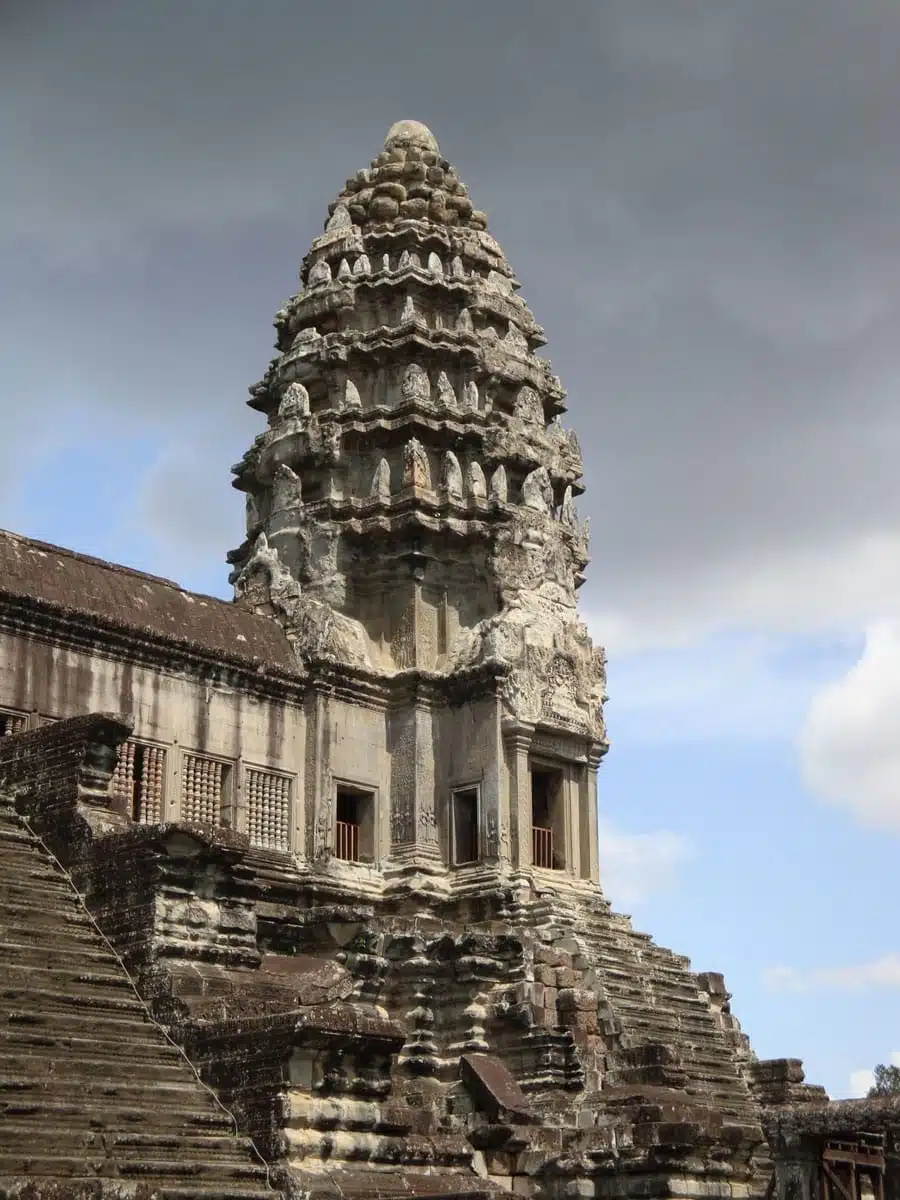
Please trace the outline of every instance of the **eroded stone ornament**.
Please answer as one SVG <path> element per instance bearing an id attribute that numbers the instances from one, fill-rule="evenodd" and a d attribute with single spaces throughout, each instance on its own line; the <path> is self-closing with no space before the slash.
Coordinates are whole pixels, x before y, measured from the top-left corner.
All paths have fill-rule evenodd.
<path id="1" fill-rule="evenodd" d="M 539 425 L 544 425 L 544 411 L 540 398 L 535 390 L 528 386 L 524 386 L 518 393 L 514 407 L 514 416 L 528 424 Z"/>
<path id="2" fill-rule="evenodd" d="M 522 487 L 522 502 L 527 507 L 541 513 L 550 514 L 553 496 L 548 473 L 545 467 L 541 466 L 530 473 L 525 477 Z"/>
<path id="3" fill-rule="evenodd" d="M 413 363 L 408 366 L 404 375 L 401 391 L 403 399 L 429 403 L 431 398 L 431 387 L 427 372 L 417 364 Z"/>
<path id="4" fill-rule="evenodd" d="M 452 408 L 456 407 L 456 394 L 445 372 L 441 371 L 438 377 L 436 387 L 438 403 L 447 408 Z"/>
<path id="5" fill-rule="evenodd" d="M 487 488 L 486 481 L 483 469 L 477 461 L 472 461 L 469 465 L 467 474 L 469 495 L 472 499 L 479 502 L 487 499 Z"/>
<path id="6" fill-rule="evenodd" d="M 391 481 L 389 464 L 386 458 L 382 457 L 377 464 L 374 474 L 370 491 L 370 495 L 384 501 L 389 501 L 391 494 Z"/>
<path id="7" fill-rule="evenodd" d="M 505 503 L 508 499 L 508 488 L 507 473 L 504 465 L 500 464 L 491 475 L 490 494 L 490 498 Z"/>
<path id="8" fill-rule="evenodd" d="M 431 489 L 430 469 L 427 452 L 421 442 L 415 436 L 407 442 L 404 448 L 404 486 L 411 486 L 418 489 Z"/>
<path id="9" fill-rule="evenodd" d="M 460 501 L 463 495 L 463 486 L 462 473 L 457 456 L 451 451 L 447 451 L 444 456 L 442 474 L 442 483 L 449 499 Z"/>
<path id="10" fill-rule="evenodd" d="M 314 287 L 331 282 L 332 278 L 332 272 L 329 263 L 324 259 L 318 259 L 310 269 L 308 277 L 308 286 Z"/>
<path id="11" fill-rule="evenodd" d="M 307 389 L 301 383 L 293 382 L 286 389 L 279 404 L 278 417 L 282 420 L 301 419 L 310 415 L 310 401 Z"/>

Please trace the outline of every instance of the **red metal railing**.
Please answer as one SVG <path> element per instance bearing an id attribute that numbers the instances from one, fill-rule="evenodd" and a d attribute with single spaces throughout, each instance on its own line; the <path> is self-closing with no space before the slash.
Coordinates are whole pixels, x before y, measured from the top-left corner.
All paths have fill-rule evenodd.
<path id="1" fill-rule="evenodd" d="M 547 869 L 553 869 L 553 829 L 536 826 L 532 827 L 532 847 L 533 865 L 538 868 Z"/>
<path id="2" fill-rule="evenodd" d="M 338 859 L 359 862 L 359 825 L 354 823 L 340 821 L 336 821 L 335 854 Z"/>

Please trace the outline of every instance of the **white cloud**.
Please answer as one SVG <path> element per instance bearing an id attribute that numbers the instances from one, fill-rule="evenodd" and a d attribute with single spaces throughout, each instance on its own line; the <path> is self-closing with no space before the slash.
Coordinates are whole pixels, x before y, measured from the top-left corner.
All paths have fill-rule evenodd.
<path id="1" fill-rule="evenodd" d="M 763 982 L 771 991 L 799 993 L 822 990 L 853 992 L 900 988 L 900 953 L 891 952 L 869 963 L 843 967 L 815 968 L 807 971 L 783 966 L 766 969 L 763 973 Z"/>
<path id="2" fill-rule="evenodd" d="M 819 797 L 848 811 L 867 826 L 900 832 L 900 648 L 900 621 L 884 621 L 869 628 L 861 658 L 844 677 L 824 688 L 813 700 L 799 741 L 804 778 L 809 788 Z"/>
<path id="3" fill-rule="evenodd" d="M 695 848 L 689 839 L 678 833 L 663 831 L 638 834 L 629 834 L 617 829 L 608 821 L 601 818 L 599 829 L 599 850 L 602 885 L 607 897 L 616 908 L 621 909 L 646 902 L 652 894 L 667 890 L 677 885 L 680 869 L 695 857 Z"/>
<path id="4" fill-rule="evenodd" d="M 866 1096 L 869 1090 L 874 1084 L 874 1072 L 870 1069 L 862 1069 L 850 1073 L 850 1098 L 862 1098 Z"/>
<path id="5" fill-rule="evenodd" d="M 874 1085 L 875 1081 L 873 1069 L 866 1068 L 852 1072 L 850 1076 L 850 1098 L 863 1098 Z M 900 1066 L 900 1051 L 892 1051 L 890 1057 L 890 1064 L 894 1066 Z"/>

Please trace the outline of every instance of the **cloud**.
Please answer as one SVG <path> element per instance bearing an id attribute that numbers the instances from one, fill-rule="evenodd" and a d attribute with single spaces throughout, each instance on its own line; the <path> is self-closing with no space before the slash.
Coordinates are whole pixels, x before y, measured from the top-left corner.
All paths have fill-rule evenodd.
<path id="1" fill-rule="evenodd" d="M 75 380 L 85 427 L 122 408 L 155 422 L 154 439 L 175 445 L 203 426 L 221 431 L 229 453 L 196 451 L 193 485 L 212 496 L 262 422 L 241 414 L 242 389 L 266 370 L 266 330 L 335 191 L 376 153 L 389 123 L 403 115 L 429 121 L 491 221 L 546 331 L 587 457 L 585 512 L 593 517 L 595 559 L 584 594 L 612 654 L 689 644 L 721 633 L 853 632 L 878 619 L 884 598 L 900 589 L 900 414 L 895 401 L 900 373 L 900 231 L 891 199 L 900 189 L 895 133 L 900 83 L 895 67 L 900 10 L 873 0 L 719 1 L 681 0 L 673 17 L 671 0 L 572 0 L 564 23 L 539 6 L 463 0 L 452 9 L 397 0 L 311 7 L 278 0 L 255 8 L 234 0 L 142 6 L 87 0 L 80 5 L 20 5 L 0 41 L 0 127 L 6 171 L 0 202 L 0 312 L 10 349 L 3 379 L 3 408 L 40 412 L 43 430 L 57 424 Z M 208 540 L 194 549 L 212 571 L 239 536 L 203 518 Z M 5 423 L 3 455 L 14 465 L 36 438 L 32 420 Z M 176 535 L 164 573 L 177 575 L 184 552 Z M 172 526 L 155 501 L 155 529 Z"/>
<path id="2" fill-rule="evenodd" d="M 599 833 L 599 851 L 603 886 L 607 897 L 616 908 L 623 909 L 646 902 L 651 896 L 668 890 L 676 886 L 680 870 L 696 857 L 696 851 L 689 839 L 680 834 L 664 831 L 636 834 L 626 834 L 601 817 Z"/>
<path id="3" fill-rule="evenodd" d="M 870 1069 L 861 1069 L 850 1073 L 850 1098 L 864 1098 L 875 1083 L 874 1071 Z M 895 1066 L 900 1066 L 900 1051 L 892 1051 L 890 1056 L 889 1063 Z"/>
<path id="4" fill-rule="evenodd" d="M 868 629 L 861 658 L 844 676 L 821 690 L 812 701 L 800 739 L 800 752 L 805 783 L 815 795 L 845 810 L 866 826 L 900 832 L 900 743 L 896 734 L 900 717 L 900 621 L 884 621 Z"/>
<path id="5" fill-rule="evenodd" d="M 891 952 L 869 963 L 846 967 L 836 967 L 801 970 L 789 967 L 768 968 L 763 973 L 763 981 L 770 990 L 777 992 L 792 992 L 796 993 L 827 990 L 850 992 L 864 992 L 880 989 L 891 989 L 900 988 L 900 953 Z"/>
<path id="6" fill-rule="evenodd" d="M 814 694 L 836 667 L 847 662 L 848 646 L 842 638 L 747 634 L 720 636 L 673 647 L 641 650 L 632 645 L 630 653 L 612 654 L 608 670 L 610 702 L 607 715 L 614 744 L 622 741 L 658 744 L 714 741 L 761 742 L 792 740 Z M 589 617 L 589 628 L 596 635 L 597 623 Z"/>

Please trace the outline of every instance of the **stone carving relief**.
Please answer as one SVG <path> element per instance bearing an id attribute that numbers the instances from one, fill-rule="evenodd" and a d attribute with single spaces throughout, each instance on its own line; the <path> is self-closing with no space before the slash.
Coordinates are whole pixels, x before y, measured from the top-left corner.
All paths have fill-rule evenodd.
<path id="1" fill-rule="evenodd" d="M 479 393 L 477 384 L 471 380 L 465 384 L 463 391 L 463 407 L 468 411 L 477 412 L 479 408 Z"/>
<path id="2" fill-rule="evenodd" d="M 518 393 L 514 406 L 514 416 L 528 424 L 544 426 L 544 412 L 542 403 L 538 394 L 532 387 L 524 386 Z"/>
<path id="3" fill-rule="evenodd" d="M 447 408 L 452 408 L 456 407 L 456 394 L 445 371 L 442 370 L 439 375 L 436 386 L 438 403 Z"/>
<path id="4" fill-rule="evenodd" d="M 577 525 L 577 519 L 571 486 L 569 485 L 565 490 L 563 501 L 560 512 L 560 519 L 563 524 L 570 528 L 575 528 Z"/>
<path id="5" fill-rule="evenodd" d="M 348 261 L 346 258 L 342 258 L 340 262 L 337 274 L 337 279 L 342 280 L 352 278 L 352 272 Z"/>
<path id="6" fill-rule="evenodd" d="M 371 262 L 367 254 L 362 254 L 358 256 L 353 265 L 352 272 L 354 276 L 370 275 L 371 271 Z"/>
<path id="7" fill-rule="evenodd" d="M 417 320 L 417 314 L 412 294 L 406 296 L 403 307 L 401 318 L 401 323 L 411 322 Z"/>
<path id="8" fill-rule="evenodd" d="M 529 347 L 527 339 L 519 328 L 511 321 L 507 332 L 503 340 L 505 346 L 519 356 L 526 356 L 529 352 Z"/>
<path id="9" fill-rule="evenodd" d="M 373 477 L 370 495 L 386 502 L 390 500 L 391 490 L 390 468 L 387 459 L 382 456 L 377 465 Z"/>
<path id="10" fill-rule="evenodd" d="M 326 230 L 330 232 L 342 230 L 351 230 L 353 226 L 349 211 L 347 207 L 343 205 L 337 205 L 325 226 Z"/>
<path id="11" fill-rule="evenodd" d="M 356 385 L 352 379 L 348 377 L 345 383 L 344 392 L 344 405 L 349 408 L 361 408 L 361 399 L 360 394 Z"/>
<path id="12" fill-rule="evenodd" d="M 310 269 L 308 277 L 308 287 L 314 287 L 330 283 L 332 279 L 332 273 L 329 263 L 324 259 L 318 259 Z"/>
<path id="13" fill-rule="evenodd" d="M 424 808 L 419 812 L 418 819 L 418 825 L 420 841 L 427 844 L 433 844 L 437 842 L 437 823 L 436 816 L 433 810 L 429 808 Z"/>
<path id="14" fill-rule="evenodd" d="M 329 790 L 321 799 L 321 806 L 315 828 L 315 840 L 313 858 L 318 861 L 326 859 L 331 855 L 333 848 L 334 814 L 332 797 Z"/>
<path id="15" fill-rule="evenodd" d="M 278 410 L 278 418 L 283 421 L 287 420 L 302 419 L 310 415 L 310 401 L 307 389 L 300 383 L 294 382 L 287 387 L 280 402 Z"/>
<path id="16" fill-rule="evenodd" d="M 442 477 L 442 485 L 449 499 L 461 502 L 463 495 L 463 488 L 462 473 L 457 456 L 452 451 L 448 451 L 444 454 Z"/>
<path id="17" fill-rule="evenodd" d="M 405 487 L 412 487 L 426 490 L 431 488 L 431 478 L 428 457 L 424 447 L 418 439 L 413 437 L 406 444 L 404 448 L 404 472 L 403 483 Z"/>
<path id="18" fill-rule="evenodd" d="M 427 373 L 419 364 L 412 363 L 406 369 L 401 388 L 401 394 L 404 400 L 428 403 L 431 397 L 431 387 Z"/>
<path id="19" fill-rule="evenodd" d="M 276 549 L 270 546 L 266 534 L 261 531 L 255 541 L 251 555 L 243 567 L 233 580 L 235 599 L 243 602 L 245 606 L 264 610 L 270 606 L 285 614 L 291 605 L 300 595 L 300 586 L 281 561 Z"/>
<path id="20" fill-rule="evenodd" d="M 427 262 L 428 270 L 433 274 L 440 277 L 444 275 L 442 261 L 435 252 L 431 251 L 428 256 Z"/>
<path id="21" fill-rule="evenodd" d="M 553 503 L 553 493 L 546 467 L 542 466 L 529 473 L 524 479 L 522 487 L 522 502 L 526 507 L 543 514 L 549 514 Z"/>
<path id="22" fill-rule="evenodd" d="M 451 261 L 451 277 L 457 279 L 465 279 L 466 275 L 464 265 L 460 256 L 456 255 Z"/>
<path id="23" fill-rule="evenodd" d="M 484 472 L 481 466 L 478 462 L 473 461 L 469 465 L 467 474 L 468 478 L 468 487 L 469 495 L 474 501 L 479 502 L 487 500 L 487 487 Z"/>
<path id="24" fill-rule="evenodd" d="M 490 494 L 491 499 L 505 503 L 508 499 L 508 483 L 506 470 L 504 465 L 500 464 L 491 475 Z"/>
<path id="25" fill-rule="evenodd" d="M 293 341 L 291 348 L 291 353 L 296 357 L 304 357 L 313 350 L 316 344 L 321 340 L 321 336 L 315 328 L 307 327 L 298 331 Z"/>
<path id="26" fill-rule="evenodd" d="M 407 802 L 400 802 L 392 807 L 390 817 L 391 839 L 393 844 L 404 844 L 413 841 L 413 827 L 412 810 Z"/>
<path id="27" fill-rule="evenodd" d="M 281 464 L 276 469 L 273 480 L 272 507 L 272 513 L 299 507 L 302 502 L 302 486 L 300 477 L 286 464 Z"/>

